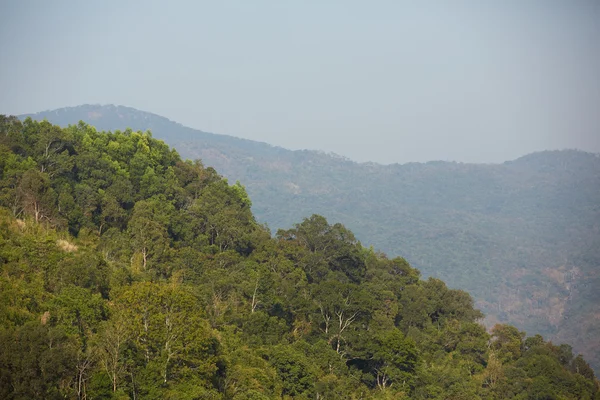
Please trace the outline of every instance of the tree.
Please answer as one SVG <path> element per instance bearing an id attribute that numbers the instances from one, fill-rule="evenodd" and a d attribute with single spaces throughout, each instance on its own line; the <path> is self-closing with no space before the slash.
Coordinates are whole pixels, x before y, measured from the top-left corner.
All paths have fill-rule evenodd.
<path id="1" fill-rule="evenodd" d="M 18 190 L 21 200 L 21 205 L 22 209 L 25 213 L 34 217 L 35 222 L 50 221 L 53 216 L 56 198 L 55 193 L 50 184 L 49 177 L 42 172 L 34 170 L 28 170 L 23 175 Z"/>
<path id="2" fill-rule="evenodd" d="M 198 301 L 186 288 L 174 283 L 153 284 L 146 281 L 133 285 L 122 292 L 115 302 L 116 312 L 122 320 L 129 321 L 130 333 L 136 352 L 141 355 L 141 359 L 131 361 L 142 364 L 137 366 L 138 373 L 143 375 L 146 387 L 158 390 L 162 387 L 167 387 L 170 383 L 187 379 L 199 382 L 207 388 L 215 377 L 219 352 L 219 342 L 212 334 L 207 321 L 201 316 Z M 110 354 L 116 354 L 114 347 Z"/>
<path id="3" fill-rule="evenodd" d="M 359 287 L 353 284 L 342 283 L 332 279 L 313 286 L 311 296 L 315 305 L 316 309 L 312 317 L 318 325 L 332 347 L 338 354 L 343 355 L 346 353 L 345 346 L 348 341 L 347 335 L 350 333 L 351 327 L 366 313 L 362 312 L 370 305 L 369 296 L 361 291 Z"/>
<path id="4" fill-rule="evenodd" d="M 23 175 L 29 170 L 35 169 L 35 162 L 31 157 L 25 158 L 0 145 L 0 204 L 10 209 L 15 216 L 20 215 L 23 209 L 23 193 L 19 188 Z"/>
<path id="5" fill-rule="evenodd" d="M 240 188 L 235 189 L 227 185 L 226 181 L 219 181 L 210 184 L 205 187 L 189 209 L 189 213 L 197 227 L 197 232 L 206 236 L 210 244 L 215 251 L 222 252 L 231 249 L 248 254 L 249 235 L 256 227 L 247 199 L 239 196 Z"/>
<path id="6" fill-rule="evenodd" d="M 142 269 L 145 271 L 150 267 L 158 267 L 160 261 L 163 261 L 169 249 L 169 239 L 168 230 L 169 218 L 174 207 L 169 203 L 156 199 L 138 201 L 134 208 L 132 216 L 128 224 L 128 230 L 131 240 L 134 257 L 139 254 L 141 258 Z M 163 268 L 162 274 L 166 274 Z"/>
<path id="7" fill-rule="evenodd" d="M 62 326 L 64 331 L 78 338 L 82 350 L 86 350 L 90 337 L 96 330 L 99 324 L 105 317 L 105 305 L 103 300 L 98 293 L 96 294 L 87 289 L 72 285 L 63 288 L 57 296 L 52 300 L 50 313 L 51 317 L 56 324 Z"/>
<path id="8" fill-rule="evenodd" d="M 101 367 L 110 378 L 112 386 L 112 391 L 116 392 L 119 386 L 120 382 L 124 378 L 127 371 L 127 357 L 125 353 L 126 348 L 132 338 L 132 330 L 128 325 L 130 321 L 125 320 L 123 314 L 117 311 L 111 319 L 103 323 L 96 341 L 95 346 L 99 363 Z"/>
<path id="9" fill-rule="evenodd" d="M 326 219 L 318 214 L 305 219 L 301 224 L 296 224 L 295 228 L 286 231 L 280 230 L 277 234 L 278 240 L 292 241 L 309 250 L 310 254 L 303 260 L 304 267 L 310 282 L 322 280 L 330 270 L 343 272 L 352 283 L 359 283 L 366 272 L 366 267 L 360 245 L 352 233 L 341 224 L 329 225 Z"/>
<path id="10" fill-rule="evenodd" d="M 517 359 L 521 356 L 521 352 L 523 341 L 525 334 L 513 326 L 498 324 L 492 328 L 492 334 L 491 349 L 495 351 L 499 360 L 503 363 L 509 362 Z"/>
<path id="11" fill-rule="evenodd" d="M 407 338 L 397 329 L 393 329 L 384 332 L 373 338 L 371 352 L 371 358 L 367 361 L 370 365 L 370 370 L 375 373 L 377 387 L 383 391 L 395 384 L 405 390 L 412 382 L 418 358 L 415 343 Z"/>
<path id="12" fill-rule="evenodd" d="M 275 369 L 282 384 L 282 396 L 289 396 L 297 398 L 310 398 L 314 390 L 315 375 L 310 363 L 303 354 L 298 351 L 293 347 L 288 345 L 279 345 L 271 348 L 266 357 L 269 362 Z"/>
<path id="13" fill-rule="evenodd" d="M 36 398 L 59 399 L 68 396 L 76 373 L 76 347 L 66 334 L 61 329 L 48 327 L 37 321 L 32 321 L 13 330 L 0 330 L 0 383 L 0 394 L 2 398 Z"/>

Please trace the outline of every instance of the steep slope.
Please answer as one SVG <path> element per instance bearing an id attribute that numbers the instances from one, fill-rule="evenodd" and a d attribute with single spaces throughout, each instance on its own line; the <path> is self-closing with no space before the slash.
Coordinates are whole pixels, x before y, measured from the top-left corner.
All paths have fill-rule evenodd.
<path id="1" fill-rule="evenodd" d="M 271 228 L 287 227 L 306 216 L 317 213 L 335 221 L 343 221 L 367 245 L 371 244 L 391 255 L 402 255 L 425 274 L 443 279 L 452 287 L 464 289 L 472 293 L 478 306 L 488 315 L 488 323 L 509 322 L 528 332 L 541 332 L 555 340 L 568 340 L 591 359 L 596 368 L 600 368 L 600 297 L 594 289 L 600 286 L 600 159 L 595 155 L 577 151 L 544 152 L 533 154 L 499 165 L 481 165 L 441 162 L 413 163 L 398 165 L 358 164 L 344 158 L 312 151 L 291 151 L 256 142 L 192 130 L 158 116 L 124 107 L 106 106 L 82 106 L 32 115 L 63 125 L 83 120 L 104 129 L 151 129 L 154 135 L 180 150 L 183 157 L 200 158 L 232 180 L 242 180 L 255 204 L 253 210 L 259 220 L 268 223 Z"/>
<path id="2" fill-rule="evenodd" d="M 495 325 L 489 334 L 478 322 L 482 315 L 467 292 L 451 289 L 438 279 L 421 280 L 418 272 L 401 257 L 392 259 L 365 247 L 341 223 L 329 224 L 323 216 L 314 215 L 272 237 L 253 217 L 248 196 L 240 184 L 231 185 L 211 168 L 181 160 L 178 154 L 163 143 L 142 132 L 105 133 L 85 124 L 62 129 L 47 122 L 21 121 L 0 115 L 0 398 L 5 399 L 139 399 L 213 399 L 217 400 L 284 399 L 485 399 L 526 398 L 599 399 L 600 385 L 588 363 L 567 345 L 554 345 L 538 335 L 528 337 L 511 325 Z"/>

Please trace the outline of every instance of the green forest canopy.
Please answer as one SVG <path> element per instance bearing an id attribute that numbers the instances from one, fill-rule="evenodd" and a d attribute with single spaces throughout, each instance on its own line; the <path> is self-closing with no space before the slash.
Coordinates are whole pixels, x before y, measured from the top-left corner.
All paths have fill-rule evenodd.
<path id="1" fill-rule="evenodd" d="M 113 131 L 127 126 L 136 131 L 152 131 L 153 137 L 163 140 L 185 158 L 199 159 L 233 182 L 240 179 L 253 201 L 252 211 L 257 221 L 267 223 L 272 230 L 286 229 L 311 214 L 323 215 L 330 221 L 343 222 L 364 245 L 372 245 L 389 255 L 400 255 L 421 271 L 423 276 L 442 279 L 450 288 L 466 290 L 473 297 L 476 307 L 485 313 L 484 325 L 491 327 L 497 323 L 511 324 L 526 332 L 538 332 L 550 341 L 571 343 L 575 352 L 583 354 L 596 373 L 600 370 L 600 319 L 596 317 L 600 311 L 600 238 L 598 234 L 600 215 L 600 155 L 574 150 L 547 151 L 530 154 L 501 164 L 469 164 L 439 161 L 385 165 L 353 162 L 342 157 L 309 150 L 289 150 L 254 141 L 192 129 L 160 116 L 128 107 L 109 105 L 82 105 L 20 116 L 21 121 L 29 116 L 65 127 L 83 120 L 102 130 Z"/>
<path id="2" fill-rule="evenodd" d="M 249 198 L 240 182 L 233 185 L 199 162 L 183 161 L 175 151 L 145 132 L 99 132 L 84 123 L 64 129 L 47 123 L 0 116 L 0 397 L 8 399 L 34 398 L 123 399 L 269 399 L 273 398 L 324 399 L 449 399 L 600 399 L 599 385 L 590 366 L 567 345 L 554 345 L 538 335 L 528 337 L 511 325 L 496 325 L 489 334 L 478 322 L 482 317 L 467 292 L 449 289 L 438 279 L 421 280 L 419 272 L 401 258 L 388 259 L 385 255 L 363 247 L 349 230 L 316 214 L 273 237 L 252 216 Z"/>

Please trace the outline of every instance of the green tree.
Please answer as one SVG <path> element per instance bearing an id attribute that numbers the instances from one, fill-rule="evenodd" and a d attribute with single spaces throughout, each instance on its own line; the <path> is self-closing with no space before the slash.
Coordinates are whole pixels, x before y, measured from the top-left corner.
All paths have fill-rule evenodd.
<path id="1" fill-rule="evenodd" d="M 134 208 L 132 216 L 128 224 L 128 232 L 130 236 L 134 258 L 138 255 L 141 259 L 141 267 L 145 272 L 151 267 L 157 268 L 162 267 L 160 272 L 166 275 L 165 266 L 159 263 L 164 262 L 169 253 L 170 241 L 168 231 L 169 223 L 169 219 L 173 209 L 171 204 L 157 198 L 154 199 L 138 201 Z"/>
<path id="2" fill-rule="evenodd" d="M 23 175 L 18 190 L 22 211 L 27 215 L 31 215 L 36 222 L 47 221 L 51 221 L 54 214 L 56 197 L 55 192 L 51 186 L 48 175 L 35 170 L 28 170 Z"/>
<path id="3" fill-rule="evenodd" d="M 396 329 L 380 333 L 372 342 L 371 356 L 369 360 L 370 368 L 375 375 L 377 387 L 383 391 L 395 384 L 405 390 L 412 382 L 418 358 L 417 355 L 417 350 L 413 341 L 406 339 L 402 333 Z"/>
<path id="4" fill-rule="evenodd" d="M 518 359 L 521 355 L 521 352 L 523 341 L 525 334 L 513 326 L 497 324 L 492 329 L 492 339 L 491 348 L 496 352 L 499 359 L 504 363 Z"/>
<path id="5" fill-rule="evenodd" d="M 44 326 L 38 321 L 33 321 L 13 330 L 0 330 L 0 383 L 0 397 L 7 399 L 36 398 L 59 399 L 69 396 L 72 392 L 73 379 L 76 375 L 75 369 L 76 363 L 76 347 L 66 334 L 61 329 Z"/>

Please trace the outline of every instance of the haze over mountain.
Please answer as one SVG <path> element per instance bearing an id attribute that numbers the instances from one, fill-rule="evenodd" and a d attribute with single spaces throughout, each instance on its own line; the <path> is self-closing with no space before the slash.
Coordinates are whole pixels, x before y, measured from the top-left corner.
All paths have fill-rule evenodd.
<path id="1" fill-rule="evenodd" d="M 430 162 L 386 165 L 354 162 L 339 156 L 313 151 L 292 151 L 262 143 L 193 130 L 159 116 L 126 107 L 85 105 L 40 113 L 31 116 L 65 126 L 83 120 L 103 130 L 131 128 L 135 130 L 151 130 L 154 136 L 175 147 L 186 158 L 200 158 L 206 166 L 212 166 L 232 181 L 239 180 L 245 185 L 254 205 L 253 210 L 259 221 L 267 222 L 271 229 L 287 228 L 297 221 L 314 213 L 323 215 L 331 221 L 344 223 L 364 242 L 393 256 L 401 255 L 427 275 L 441 278 L 452 287 L 468 290 L 475 297 L 476 303 L 487 315 L 487 322 L 509 322 L 528 332 L 541 332 L 553 340 L 568 341 L 588 357 L 597 369 L 600 365 L 600 319 L 600 297 L 597 290 L 600 284 L 600 158 L 595 154 L 572 150 L 534 153 L 502 164 L 468 164 L 434 161 Z"/>
<path id="2" fill-rule="evenodd" d="M 238 0 L 226 2 L 111 0 L 96 2 L 65 0 L 55 3 L 32 0 L 6 2 L 0 14 L 0 46 L 5 62 L 0 63 L 0 110 L 13 115 L 86 103 L 112 103 L 125 104 L 167 116 L 186 125 L 295 149 L 317 149 L 341 154 L 354 160 L 387 163 L 438 160 L 465 162 L 502 162 L 536 150 L 571 148 L 600 153 L 599 135 L 600 71 L 600 3 L 596 0 L 548 1 L 544 0 L 471 1 L 382 1 L 377 3 L 334 0 L 323 2 L 250 2 Z"/>

